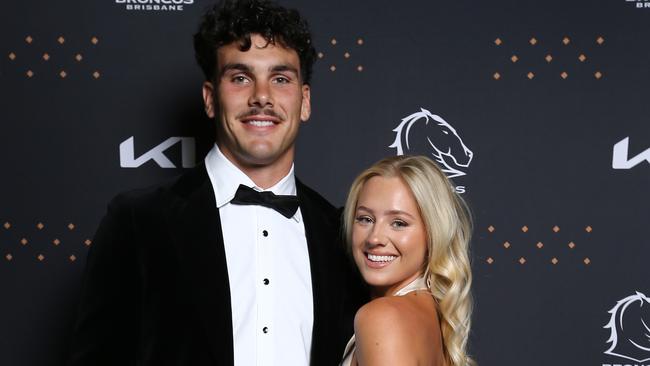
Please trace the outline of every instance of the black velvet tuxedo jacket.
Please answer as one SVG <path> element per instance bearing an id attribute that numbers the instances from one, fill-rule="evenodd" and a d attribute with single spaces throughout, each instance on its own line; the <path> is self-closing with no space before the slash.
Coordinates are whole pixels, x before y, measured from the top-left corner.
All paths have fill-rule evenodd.
<path id="1" fill-rule="evenodd" d="M 215 201 L 213 188 L 204 166 L 200 165 L 169 184 L 123 194 L 112 200 L 96 234 L 88 258 L 79 310 L 69 362 L 69 366 L 130 365 L 164 366 L 169 365 L 233 365 L 233 349 L 230 290 L 219 214 Z M 335 365 L 339 362 L 346 343 L 353 332 L 353 315 L 365 297 L 340 240 L 338 211 L 314 191 L 297 181 L 297 192 L 306 232 L 312 280 L 314 315 L 311 356 L 311 365 Z"/>

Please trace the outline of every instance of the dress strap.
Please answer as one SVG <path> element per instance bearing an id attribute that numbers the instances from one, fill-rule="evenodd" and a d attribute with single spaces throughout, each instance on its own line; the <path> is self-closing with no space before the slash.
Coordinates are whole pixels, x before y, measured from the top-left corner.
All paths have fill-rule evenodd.
<path id="1" fill-rule="evenodd" d="M 423 276 L 417 278 L 404 287 L 397 291 L 394 296 L 402 296 L 414 291 L 423 290 L 430 290 L 427 286 L 425 278 Z"/>
<path id="2" fill-rule="evenodd" d="M 355 335 L 352 335 L 351 339 L 349 341 L 346 346 L 343 357 L 342 361 L 339 366 L 351 366 L 351 362 L 353 357 L 353 355 L 356 349 L 355 339 Z"/>

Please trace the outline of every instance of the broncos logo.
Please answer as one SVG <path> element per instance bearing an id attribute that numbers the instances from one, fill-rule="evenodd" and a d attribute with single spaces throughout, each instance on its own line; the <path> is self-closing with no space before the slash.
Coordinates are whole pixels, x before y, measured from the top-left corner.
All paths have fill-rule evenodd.
<path id="1" fill-rule="evenodd" d="M 612 343 L 609 349 L 603 353 L 639 362 L 644 362 L 650 360 L 650 299 L 643 294 L 637 291 L 635 295 L 629 296 L 619 301 L 609 312 L 611 315 L 609 322 L 603 328 L 610 329 L 611 333 L 610 337 L 607 342 Z"/>
<path id="2" fill-rule="evenodd" d="M 396 134 L 396 139 L 389 147 L 397 149 L 397 155 L 412 152 L 421 152 L 428 151 L 440 165 L 449 178 L 467 175 L 462 169 L 469 167 L 474 153 L 465 145 L 455 129 L 439 116 L 431 114 L 428 110 L 421 108 L 420 111 L 403 118 L 400 124 L 393 130 Z M 415 122 L 424 122 L 418 124 Z"/>

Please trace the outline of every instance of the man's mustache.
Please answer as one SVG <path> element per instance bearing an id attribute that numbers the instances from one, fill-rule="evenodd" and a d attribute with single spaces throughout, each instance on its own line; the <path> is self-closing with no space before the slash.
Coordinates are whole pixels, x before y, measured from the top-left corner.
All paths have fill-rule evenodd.
<path id="1" fill-rule="evenodd" d="M 252 108 L 237 116 L 238 119 L 245 118 L 253 116 L 258 116 L 263 115 L 273 117 L 280 120 L 280 121 L 284 121 L 285 118 L 278 113 L 271 109 L 265 109 L 253 107 L 254 108 Z"/>

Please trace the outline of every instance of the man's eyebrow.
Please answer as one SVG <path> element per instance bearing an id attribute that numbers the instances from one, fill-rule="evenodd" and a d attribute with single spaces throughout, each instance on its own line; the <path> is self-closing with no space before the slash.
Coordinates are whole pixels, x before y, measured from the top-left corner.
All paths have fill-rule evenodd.
<path id="1" fill-rule="evenodd" d="M 283 64 L 281 65 L 277 65 L 270 68 L 270 71 L 273 72 L 283 72 L 287 71 L 292 72 L 296 74 L 298 74 L 298 69 L 295 67 L 287 64 Z"/>
<path id="2" fill-rule="evenodd" d="M 220 72 L 220 76 L 222 76 L 229 71 L 234 70 L 234 71 L 249 72 L 252 70 L 250 66 L 240 63 L 232 63 L 230 64 L 226 64 L 221 68 Z"/>

